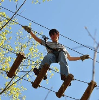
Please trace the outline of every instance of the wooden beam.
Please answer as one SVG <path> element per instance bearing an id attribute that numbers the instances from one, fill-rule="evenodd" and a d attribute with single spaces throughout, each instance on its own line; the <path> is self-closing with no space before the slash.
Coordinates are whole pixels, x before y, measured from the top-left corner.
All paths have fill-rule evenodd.
<path id="1" fill-rule="evenodd" d="M 32 86 L 35 88 L 37 88 L 44 77 L 46 75 L 47 71 L 49 68 L 50 67 L 49 64 L 45 64 L 42 68 L 35 80 L 36 81 L 32 82 Z"/>
<path id="2" fill-rule="evenodd" d="M 24 53 L 20 52 L 17 56 L 17 57 L 9 71 L 7 75 L 10 79 L 11 78 L 16 75 L 15 74 L 15 73 L 19 66 L 22 61 L 25 57 Z"/>
<path id="3" fill-rule="evenodd" d="M 88 99 L 90 96 L 93 90 L 96 85 L 96 82 L 92 81 L 91 81 L 88 86 L 86 90 L 80 100 L 88 100 Z"/>
<path id="4" fill-rule="evenodd" d="M 70 84 L 73 79 L 74 76 L 71 74 L 69 74 L 63 83 L 58 91 L 57 93 L 56 91 L 56 96 L 59 98 L 62 96 L 66 89 Z"/>

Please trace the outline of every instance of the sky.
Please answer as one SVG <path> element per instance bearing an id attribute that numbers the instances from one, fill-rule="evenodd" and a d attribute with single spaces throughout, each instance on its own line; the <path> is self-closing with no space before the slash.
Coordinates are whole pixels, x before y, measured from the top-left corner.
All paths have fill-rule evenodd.
<path id="1" fill-rule="evenodd" d="M 89 47 L 92 48 L 97 46 L 97 44 L 94 44 L 94 41 L 89 34 L 88 31 L 90 32 L 90 34 L 96 39 L 97 42 L 99 43 L 99 0 L 53 0 L 48 2 L 45 2 L 44 3 L 41 0 L 40 3 L 37 4 L 32 4 L 32 0 L 27 0 L 18 13 L 18 14 L 21 14 L 22 16 L 25 16 L 26 18 L 31 19 L 32 21 L 35 21 L 37 23 L 48 28 L 48 29 L 45 28 L 38 25 L 34 23 L 32 23 L 32 29 L 37 31 L 37 32 L 43 32 L 43 34 L 49 37 L 48 32 L 50 31 L 48 29 L 53 29 L 53 28 L 57 29 L 60 32 L 59 43 L 65 45 L 70 55 L 76 57 L 76 56 L 83 56 L 81 54 L 87 54 L 92 58 L 94 57 L 94 51 L 78 44 L 77 43 L 79 43 Z M 70 98 L 69 97 L 75 98 L 75 99 L 80 99 L 81 98 L 85 90 L 86 90 L 87 86 L 89 86 L 86 83 L 80 82 L 75 80 L 71 82 L 71 86 L 66 89 L 65 94 L 66 96 L 69 96 L 69 97 L 61 97 L 61 98 L 59 98 L 55 95 L 56 94 L 50 91 L 50 93 L 48 94 L 49 91 L 43 88 L 34 89 L 29 82 L 26 82 L 26 81 L 21 82 L 23 83 L 23 86 L 25 86 L 27 88 L 27 91 L 25 91 L 23 92 L 23 95 L 26 95 L 26 100 L 44 100 L 47 94 L 48 94 L 48 96 L 46 100 L 74 100 Z M 73 74 L 75 79 L 76 79 L 90 83 L 92 79 L 93 60 L 92 59 L 89 59 L 82 62 L 81 60 L 80 61 L 68 61 L 69 70 L 71 74 Z M 54 73 L 54 76 L 51 79 L 49 78 L 49 83 L 48 84 L 46 84 L 46 81 L 43 81 L 41 83 L 41 85 L 52 90 L 57 92 L 60 87 L 62 85 L 62 82 L 58 73 L 53 72 Z M 7 8 L 13 11 L 16 11 L 16 3 L 13 2 L 10 2 L 8 0 L 5 0 L 2 4 L 3 7 Z M 99 90 L 98 87 L 95 88 L 95 87 L 90 97 L 90 100 L 99 100 Z M 96 62 L 95 64 L 95 81 L 99 87 L 99 76 L 98 70 L 99 71 L 99 63 Z M 27 20 L 19 16 L 16 16 L 17 19 L 18 19 L 18 22 L 20 22 L 22 25 L 28 25 L 28 24 L 30 21 Z M 44 55 L 46 55 L 46 53 L 44 47 L 42 47 L 41 45 L 38 47 L 40 52 L 43 52 Z M 10 12 L 6 10 L 2 9 L 2 11 L 6 12 L 6 13 L 10 18 L 13 14 Z M 16 32 L 17 29 L 22 28 L 20 26 L 17 25 L 13 27 L 13 31 L 15 31 Z M 51 66 L 55 66 L 60 69 L 60 67 L 59 64 L 53 64 Z M 23 3 L 23 0 L 18 2 L 18 7 Z M 97 53 L 97 58 L 96 59 L 97 61 L 99 61 L 99 53 Z M 8 97 L 3 97 L 4 99 L 1 100 L 10 100 Z M 81 54 L 78 53 L 74 51 L 73 50 L 75 50 L 81 53 Z M 77 42 L 77 43 L 76 43 L 70 40 L 71 39 Z M 84 28 L 87 27 L 88 31 Z M 14 34 L 11 36 L 14 37 Z M 61 36 L 62 34 L 64 37 Z M 66 38 L 67 36 L 69 39 Z M 69 48 L 71 48 L 70 50 Z M 73 49 L 72 51 L 71 49 Z M 26 33 L 25 31 L 24 31 Z M 99 49 L 98 50 L 99 51 Z"/>

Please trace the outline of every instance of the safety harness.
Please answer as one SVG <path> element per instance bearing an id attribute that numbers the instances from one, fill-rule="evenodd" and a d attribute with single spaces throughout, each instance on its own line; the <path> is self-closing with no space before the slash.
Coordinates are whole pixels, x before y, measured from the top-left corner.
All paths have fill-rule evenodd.
<path id="1" fill-rule="evenodd" d="M 58 59 L 60 51 L 62 51 L 62 49 L 56 48 L 58 49 L 54 49 L 48 46 L 46 42 L 47 40 L 47 38 L 45 36 L 44 39 L 46 48 L 50 49 L 52 51 L 50 52 L 54 54 L 56 58 L 56 62 L 58 63 Z"/>

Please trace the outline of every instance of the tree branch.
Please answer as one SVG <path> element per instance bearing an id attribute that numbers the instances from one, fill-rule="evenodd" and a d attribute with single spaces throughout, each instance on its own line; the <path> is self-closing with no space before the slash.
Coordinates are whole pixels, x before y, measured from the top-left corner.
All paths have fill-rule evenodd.
<path id="1" fill-rule="evenodd" d="M 20 9 L 25 3 L 27 1 L 25 0 L 24 1 L 17 11 L 13 14 L 13 15 L 9 20 L 8 22 L 3 25 L 0 29 L 0 31 L 10 22 Z"/>

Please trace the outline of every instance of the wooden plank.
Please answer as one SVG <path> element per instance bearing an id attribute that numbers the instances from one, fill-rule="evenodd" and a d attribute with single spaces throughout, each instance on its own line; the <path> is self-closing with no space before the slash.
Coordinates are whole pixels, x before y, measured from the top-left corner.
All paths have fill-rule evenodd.
<path id="1" fill-rule="evenodd" d="M 69 74 L 63 83 L 58 91 L 57 93 L 56 91 L 56 96 L 59 98 L 62 96 L 66 89 L 70 84 L 73 79 L 74 76 L 71 74 Z"/>
<path id="2" fill-rule="evenodd" d="M 17 56 L 17 57 L 9 71 L 7 75 L 10 79 L 11 78 L 16 75 L 15 74 L 15 73 L 23 59 L 25 58 L 24 53 L 19 53 Z"/>
<path id="3" fill-rule="evenodd" d="M 37 88 L 44 77 L 46 75 L 47 71 L 49 68 L 50 67 L 49 64 L 45 64 L 42 68 L 35 80 L 36 81 L 32 82 L 32 86 L 35 88 Z"/>
<path id="4" fill-rule="evenodd" d="M 96 82 L 92 81 L 91 81 L 88 86 L 86 90 L 80 100 L 88 100 L 88 99 L 90 96 L 93 90 L 96 85 Z"/>

